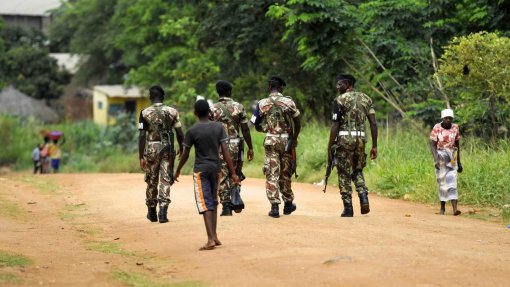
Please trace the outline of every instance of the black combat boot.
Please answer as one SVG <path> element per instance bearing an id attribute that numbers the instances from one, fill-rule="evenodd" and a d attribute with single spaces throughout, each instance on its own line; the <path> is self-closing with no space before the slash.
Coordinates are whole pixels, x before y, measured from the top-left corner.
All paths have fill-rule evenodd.
<path id="1" fill-rule="evenodd" d="M 147 218 L 148 219 L 152 222 L 157 222 L 158 220 L 157 214 L 156 207 L 146 206 L 148 207 Z"/>
<path id="2" fill-rule="evenodd" d="M 289 215 L 298 208 L 296 206 L 293 202 L 285 202 L 284 209 L 283 207 L 283 212 L 285 215 Z"/>
<path id="3" fill-rule="evenodd" d="M 159 222 L 161 223 L 165 223 L 169 221 L 167 217 L 167 214 L 168 206 L 161 207 L 160 205 L 159 214 L 158 212 Z"/>
<path id="4" fill-rule="evenodd" d="M 275 203 L 274 202 L 271 206 L 271 209 L 269 213 L 267 214 L 270 216 L 274 218 L 279 218 L 279 204 Z"/>
<path id="5" fill-rule="evenodd" d="M 351 201 L 343 200 L 344 209 L 341 215 L 341 217 L 353 217 L 353 208 L 352 203 Z"/>
<path id="6" fill-rule="evenodd" d="M 224 202 L 223 204 L 222 202 L 223 207 L 222 212 L 220 215 L 221 216 L 232 216 L 232 206 L 230 202 Z"/>
<path id="7" fill-rule="evenodd" d="M 360 200 L 361 214 L 366 214 L 370 212 L 368 196 L 368 193 L 366 192 L 361 192 L 363 193 L 359 193 L 359 195 L 358 195 Z"/>

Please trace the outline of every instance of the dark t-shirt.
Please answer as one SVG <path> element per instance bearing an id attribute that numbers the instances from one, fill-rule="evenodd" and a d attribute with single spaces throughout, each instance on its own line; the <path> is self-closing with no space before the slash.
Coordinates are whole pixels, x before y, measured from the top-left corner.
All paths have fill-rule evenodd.
<path id="1" fill-rule="evenodd" d="M 219 147 L 222 142 L 226 142 L 228 138 L 221 123 L 215 122 L 208 122 L 206 123 L 198 122 L 189 129 L 186 133 L 184 141 L 184 146 L 191 148 L 194 144 L 195 148 L 195 155 L 194 172 L 220 172 Z"/>

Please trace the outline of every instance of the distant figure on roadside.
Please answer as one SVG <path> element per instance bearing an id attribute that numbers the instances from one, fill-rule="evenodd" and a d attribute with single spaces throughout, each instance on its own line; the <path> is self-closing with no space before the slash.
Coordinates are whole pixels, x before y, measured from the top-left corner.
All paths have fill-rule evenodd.
<path id="1" fill-rule="evenodd" d="M 44 142 L 40 153 L 41 173 L 42 174 L 49 173 L 50 169 L 50 160 L 49 153 L 50 139 L 49 134 L 44 136 Z"/>
<path id="2" fill-rule="evenodd" d="M 147 218 L 152 222 L 157 222 L 164 223 L 168 222 L 167 212 L 170 201 L 170 188 L 174 181 L 173 177 L 173 173 L 175 154 L 173 128 L 175 130 L 179 147 L 179 156 L 182 156 L 182 148 L 183 134 L 178 111 L 174 108 L 164 105 L 163 102 L 165 94 L 163 89 L 159 86 L 152 86 L 149 90 L 149 95 L 152 105 L 141 111 L 139 118 L 139 157 L 141 169 L 145 172 L 145 181 L 147 184 L 146 192 Z M 156 209 L 159 201 L 159 214 Z"/>
<path id="3" fill-rule="evenodd" d="M 339 93 L 333 102 L 333 106 L 332 125 L 328 145 L 328 162 L 333 163 L 337 168 L 340 192 L 344 207 L 341 217 L 353 217 L 352 194 L 352 188 L 351 184 L 353 180 L 360 202 L 361 214 L 366 214 L 370 212 L 368 193 L 363 173 L 363 169 L 366 165 L 365 145 L 367 141 L 365 131 L 365 122 L 367 118 L 370 125 L 372 144 L 370 155 L 372 160 L 377 159 L 377 141 L 378 133 L 376 119 L 372 101 L 370 97 L 363 93 L 354 90 L 354 86 L 356 81 L 352 75 L 341 75 L 337 80 L 336 87 Z"/>
<path id="4" fill-rule="evenodd" d="M 438 185 L 438 193 L 441 206 L 439 213 L 444 216 L 446 201 L 450 200 L 453 208 L 453 215 L 460 215 L 461 211 L 457 209 L 458 192 L 457 187 L 457 172 L 461 173 L 463 169 L 460 158 L 460 133 L 459 126 L 453 123 L 454 114 L 452 109 L 444 109 L 441 113 L 442 122 L 435 125 L 432 130 L 430 136 L 430 143 L 435 165 L 436 178 Z"/>
<path id="5" fill-rule="evenodd" d="M 41 174 L 41 152 L 42 146 L 41 144 L 37 144 L 37 145 L 32 151 L 32 158 L 34 166 L 33 174 L 37 174 L 38 170 Z"/>
<path id="6" fill-rule="evenodd" d="M 61 142 L 59 143 L 60 138 L 54 138 L 52 143 L 50 144 L 49 145 L 49 156 L 53 173 L 57 173 L 59 172 L 62 155 L 61 145 L 65 143 L 65 139 L 63 137 Z"/>
<path id="7" fill-rule="evenodd" d="M 259 101 L 254 114 L 251 120 L 255 126 L 257 131 L 267 133 L 264 141 L 265 157 L 265 161 L 263 171 L 266 177 L 266 195 L 271 204 L 271 209 L 267 215 L 277 219 L 279 216 L 280 192 L 284 203 L 283 214 L 289 215 L 296 210 L 297 206 L 293 203 L 294 199 L 294 194 L 291 187 L 291 179 L 293 174 L 296 173 L 295 156 L 295 150 L 297 146 L 297 140 L 301 129 L 300 118 L 300 113 L 294 101 L 288 96 L 282 94 L 286 83 L 280 77 L 272 76 L 268 81 L 269 96 Z"/>
<path id="8" fill-rule="evenodd" d="M 250 162 L 253 159 L 254 155 L 250 131 L 248 125 L 247 115 L 243 105 L 235 101 L 231 98 L 232 94 L 232 84 L 226 81 L 221 80 L 216 83 L 216 89 L 220 100 L 211 107 L 211 111 L 210 120 L 221 123 L 228 137 L 227 145 L 236 171 L 238 176 L 242 181 L 242 168 L 244 144 L 243 137 L 246 142 L 248 147 L 247 157 Z M 219 193 L 220 201 L 223 207 L 221 216 L 232 216 L 231 192 L 234 186 L 233 181 L 229 172 L 227 164 L 223 157 L 223 155 L 220 151 L 221 169 L 221 176 L 219 184 Z M 242 132 L 243 138 L 240 137 L 240 128 Z"/>
<path id="9" fill-rule="evenodd" d="M 195 146 L 195 159 L 193 175 L 195 196 L 198 212 L 203 215 L 208 241 L 198 250 L 208 250 L 213 249 L 221 244 L 216 232 L 217 220 L 218 190 L 218 182 L 221 169 L 221 164 L 218 152 L 220 150 L 227 164 L 233 183 L 237 185 L 239 182 L 227 145 L 228 137 L 223 127 L 220 123 L 214 122 L 209 120 L 209 104 L 204 100 L 197 100 L 194 106 L 194 113 L 198 117 L 199 121 L 186 132 L 184 143 L 185 148 L 175 173 L 174 177 L 177 182 L 181 169 L 188 159 L 191 147 Z"/>

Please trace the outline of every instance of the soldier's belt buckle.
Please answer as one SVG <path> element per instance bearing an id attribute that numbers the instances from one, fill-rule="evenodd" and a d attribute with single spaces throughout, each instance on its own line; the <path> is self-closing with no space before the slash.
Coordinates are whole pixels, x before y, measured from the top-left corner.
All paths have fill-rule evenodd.
<path id="1" fill-rule="evenodd" d="M 288 133 L 284 133 L 278 134 L 267 133 L 266 136 L 277 137 L 288 138 L 289 136 L 289 134 Z"/>
<path id="2" fill-rule="evenodd" d="M 354 136 L 359 136 L 363 137 L 365 136 L 365 132 L 361 131 L 340 131 L 338 135 L 341 136 L 345 136 L 349 135 Z"/>

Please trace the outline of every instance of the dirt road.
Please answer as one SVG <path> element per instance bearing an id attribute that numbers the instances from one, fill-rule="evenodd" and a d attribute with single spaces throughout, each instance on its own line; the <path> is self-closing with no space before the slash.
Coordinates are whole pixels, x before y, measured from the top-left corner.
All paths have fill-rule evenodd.
<path id="1" fill-rule="evenodd" d="M 324 195 L 320 187 L 307 184 L 293 184 L 298 210 L 291 215 L 275 219 L 266 216 L 270 206 L 266 200 L 263 180 L 249 179 L 243 182 L 242 195 L 248 209 L 232 217 L 219 217 L 218 233 L 224 245 L 212 251 L 197 251 L 206 239 L 202 218 L 197 213 L 193 196 L 191 178 L 183 176 L 180 182 L 172 187 L 172 201 L 167 224 L 151 223 L 145 219 L 144 184 L 142 174 L 68 174 L 37 176 L 16 174 L 1 176 L 0 181 L 0 199 L 4 207 L 11 206 L 0 213 L 0 251 L 23 255 L 33 260 L 33 264 L 23 267 L 0 267 L 0 273 L 15 275 L 19 282 L 3 280 L 5 285 L 28 286 L 40 285 L 61 286 L 147 286 L 166 283 L 159 286 L 245 286 L 510 286 L 510 232 L 504 225 L 461 217 L 435 215 L 436 207 L 370 196 L 372 213 L 365 216 L 359 216 L 359 205 L 355 202 L 355 218 L 340 218 L 341 203 L 338 193 L 332 188 Z"/>

